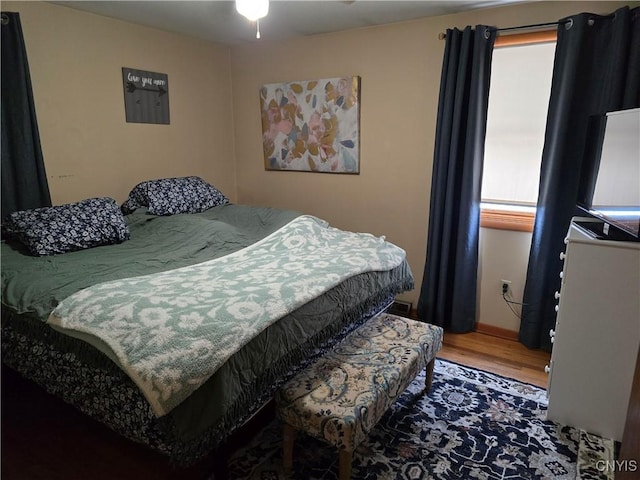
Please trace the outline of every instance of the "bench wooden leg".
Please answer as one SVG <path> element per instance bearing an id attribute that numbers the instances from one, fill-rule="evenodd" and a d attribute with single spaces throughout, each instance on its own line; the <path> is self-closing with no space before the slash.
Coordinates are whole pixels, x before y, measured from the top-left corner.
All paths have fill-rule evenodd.
<path id="1" fill-rule="evenodd" d="M 431 388 L 433 379 L 433 374 L 435 362 L 435 358 L 433 358 L 427 365 L 425 369 L 425 386 L 426 392 L 429 392 Z"/>
<path id="2" fill-rule="evenodd" d="M 353 452 L 340 448 L 339 451 L 339 480 L 350 480 L 351 476 L 352 456 Z"/>
<path id="3" fill-rule="evenodd" d="M 285 474 L 289 475 L 292 471 L 293 459 L 293 447 L 296 434 L 296 430 L 291 426 L 285 423 L 284 422 L 283 434 L 283 465 Z"/>

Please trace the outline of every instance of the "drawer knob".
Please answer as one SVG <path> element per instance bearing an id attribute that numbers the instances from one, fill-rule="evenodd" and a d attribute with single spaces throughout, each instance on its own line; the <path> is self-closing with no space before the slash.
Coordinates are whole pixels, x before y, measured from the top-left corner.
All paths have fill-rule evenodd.
<path id="1" fill-rule="evenodd" d="M 566 256 L 565 252 L 560 252 L 560 256 L 559 254 L 560 260 L 564 260 L 566 257 Z"/>
<path id="2" fill-rule="evenodd" d="M 556 313 L 559 312 L 559 305 L 555 305 L 555 306 L 554 308 Z"/>
<path id="3" fill-rule="evenodd" d="M 559 277 L 562 279 L 564 275 L 564 273 L 562 270 L 559 274 Z"/>
<path id="4" fill-rule="evenodd" d="M 550 367 L 549 365 L 545 365 L 544 369 L 545 373 L 549 374 L 550 372 Z"/>
<path id="5" fill-rule="evenodd" d="M 549 335 L 552 339 L 555 335 L 555 331 L 554 329 L 550 329 L 549 334 Z"/>
<path id="6" fill-rule="evenodd" d="M 560 292 L 558 291 L 557 290 L 554 294 L 555 299 L 559 299 L 560 297 Z"/>

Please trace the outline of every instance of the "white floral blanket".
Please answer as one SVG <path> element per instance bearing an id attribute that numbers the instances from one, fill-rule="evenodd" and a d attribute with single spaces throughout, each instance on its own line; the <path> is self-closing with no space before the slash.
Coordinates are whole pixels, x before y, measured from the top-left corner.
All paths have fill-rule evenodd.
<path id="1" fill-rule="evenodd" d="M 74 294 L 62 301 L 49 317 L 48 322 L 61 328 L 97 337 L 112 350 L 121 367 L 139 387 L 150 403 L 157 416 L 165 415 L 205 382 L 225 361 L 269 325 L 348 278 L 364 272 L 389 270 L 400 265 L 406 256 L 404 250 L 373 235 L 341 231 L 312 216 L 301 216 L 253 245 L 223 257 L 195 265 L 159 273 L 97 284 Z"/>

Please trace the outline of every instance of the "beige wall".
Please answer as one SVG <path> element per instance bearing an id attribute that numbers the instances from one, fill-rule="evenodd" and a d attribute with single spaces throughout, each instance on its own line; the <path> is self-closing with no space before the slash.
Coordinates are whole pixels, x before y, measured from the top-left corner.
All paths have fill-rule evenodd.
<path id="1" fill-rule="evenodd" d="M 235 179 L 229 49 L 198 40 L 42 2 L 2 2 L 2 10 L 20 13 L 29 62 L 35 103 L 47 176 L 54 205 L 94 196 L 112 196 L 121 203 L 136 183 L 146 179 L 173 176 L 198 175 L 213 183 L 231 198 L 235 199 Z M 170 125 L 126 123 L 123 97 L 122 66 L 168 74 L 170 110 Z"/>
<path id="2" fill-rule="evenodd" d="M 24 32 L 44 156 L 53 202 L 57 204 L 105 194 L 122 201 L 136 182 L 151 178 L 186 175 L 201 175 L 239 203 L 295 209 L 323 217 L 337 227 L 383 235 L 405 249 L 416 280 L 416 289 L 400 298 L 416 303 L 424 268 L 432 160 L 440 74 L 444 43 L 436 37 L 447 28 L 483 24 L 501 27 L 551 21 L 583 11 L 610 13 L 623 2 L 543 2 L 484 10 L 280 42 L 263 41 L 230 49 L 198 40 L 42 2 L 2 2 L 2 10 L 20 12 Z M 359 176 L 265 171 L 263 166 L 258 91 L 262 83 L 342 76 L 361 75 L 361 172 Z M 517 331 L 518 321 L 505 306 L 499 294 L 499 279 L 509 277 L 517 300 L 523 286 L 531 234 L 482 229 L 481 242 L 479 309 L 481 322 Z M 125 123 L 121 67 L 168 73 L 171 125 Z"/>
<path id="3" fill-rule="evenodd" d="M 522 302 L 525 281 L 532 234 L 526 232 L 481 228 L 479 247 L 478 322 L 488 326 L 497 327 L 514 332 L 519 330 L 520 320 L 509 308 L 508 304 L 502 299 L 501 280 L 510 280 L 510 294 L 514 301 Z M 521 310 L 520 304 L 511 306 L 519 315 Z"/>
<path id="4" fill-rule="evenodd" d="M 416 304 L 425 261 L 429 198 L 437 106 L 444 41 L 438 40 L 438 34 L 449 28 L 480 24 L 502 27 L 552 21 L 580 12 L 609 13 L 621 6 L 622 2 L 538 2 L 530 4 L 489 9 L 298 39 L 294 41 L 270 42 L 265 38 L 260 43 L 231 48 L 238 201 L 243 203 L 296 209 L 322 217 L 337 227 L 381 235 L 405 249 L 416 280 L 416 290 L 400 297 Z M 361 174 L 354 176 L 292 172 L 266 172 L 263 165 L 258 93 L 261 83 L 333 77 L 344 75 L 361 75 Z M 483 237 L 481 272 L 500 272 L 502 265 L 512 263 L 526 267 L 530 237 L 509 232 L 492 233 Z M 482 276 L 481 294 L 495 294 L 483 303 L 479 297 L 480 322 L 517 330 L 519 321 L 505 308 L 495 284 Z M 511 279 L 515 287 L 524 281 L 524 271 L 510 272 Z"/>

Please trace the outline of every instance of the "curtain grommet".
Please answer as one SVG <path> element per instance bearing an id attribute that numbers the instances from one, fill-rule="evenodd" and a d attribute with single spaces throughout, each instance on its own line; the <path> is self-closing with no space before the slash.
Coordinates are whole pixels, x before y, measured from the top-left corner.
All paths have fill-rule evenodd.
<path id="1" fill-rule="evenodd" d="M 9 23 L 9 19 L 8 15 L 7 15 L 3 13 L 0 18 L 0 23 L 3 25 L 8 25 Z"/>
<path id="2" fill-rule="evenodd" d="M 571 18 L 565 23 L 564 28 L 565 26 L 565 30 L 568 30 L 572 28 L 573 24 L 573 18 Z"/>

